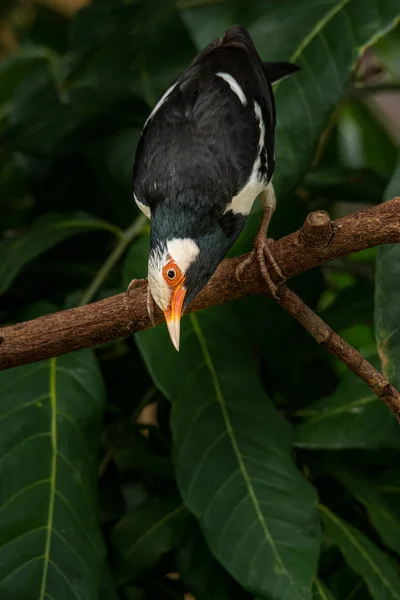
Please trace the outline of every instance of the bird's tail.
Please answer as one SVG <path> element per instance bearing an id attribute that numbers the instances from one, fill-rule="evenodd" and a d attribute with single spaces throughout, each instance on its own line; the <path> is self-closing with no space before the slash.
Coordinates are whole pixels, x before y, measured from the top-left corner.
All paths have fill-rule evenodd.
<path id="1" fill-rule="evenodd" d="M 286 62 L 269 62 L 263 63 L 264 71 L 268 80 L 271 84 L 290 76 L 301 69 L 300 67 L 292 63 Z"/>
<path id="2" fill-rule="evenodd" d="M 234 46 L 243 48 L 258 57 L 258 53 L 254 43 L 248 32 L 243 26 L 236 25 L 229 28 L 226 32 L 220 43 L 221 46 Z M 264 71 L 267 77 L 268 81 L 272 84 L 291 75 L 300 70 L 300 67 L 294 64 L 287 62 L 268 62 L 263 63 Z"/>

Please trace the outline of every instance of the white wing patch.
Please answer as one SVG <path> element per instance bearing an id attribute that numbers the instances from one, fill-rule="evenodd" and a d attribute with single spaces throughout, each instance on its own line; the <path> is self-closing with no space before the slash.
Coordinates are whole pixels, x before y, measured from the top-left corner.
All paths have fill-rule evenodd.
<path id="1" fill-rule="evenodd" d="M 150 207 L 149 207 L 138 200 L 136 194 L 133 194 L 134 199 L 136 203 L 139 208 L 148 219 L 151 219 L 151 212 Z"/>
<path id="2" fill-rule="evenodd" d="M 238 194 L 232 198 L 231 202 L 227 206 L 224 213 L 231 211 L 235 214 L 241 214 L 247 216 L 250 212 L 253 204 L 258 195 L 265 189 L 266 185 L 264 181 L 260 177 L 261 160 L 260 155 L 264 148 L 265 140 L 265 125 L 262 116 L 261 106 L 256 102 L 254 102 L 254 108 L 255 116 L 259 126 L 260 131 L 258 149 L 257 155 L 249 180 Z"/>
<path id="3" fill-rule="evenodd" d="M 221 72 L 219 72 L 215 75 L 221 78 L 225 81 L 227 82 L 231 89 L 238 97 L 244 106 L 247 104 L 247 99 L 241 87 L 233 76 L 227 73 Z"/>
<path id="4" fill-rule="evenodd" d="M 162 105 L 178 84 L 176 83 L 169 88 L 167 90 L 160 99 L 155 106 L 147 119 L 143 128 L 144 129 L 151 118 L 153 118 L 156 113 L 161 107 Z"/>

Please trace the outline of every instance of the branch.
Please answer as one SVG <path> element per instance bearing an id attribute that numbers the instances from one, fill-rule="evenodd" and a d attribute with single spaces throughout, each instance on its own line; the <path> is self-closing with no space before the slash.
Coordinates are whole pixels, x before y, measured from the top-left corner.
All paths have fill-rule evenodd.
<path id="1" fill-rule="evenodd" d="M 343 339 L 330 327 L 295 294 L 285 286 L 279 289 L 280 298 L 274 300 L 280 305 L 308 331 L 318 343 L 325 345 L 328 351 L 340 360 L 366 383 L 377 397 L 382 399 L 400 423 L 400 393 L 356 350 Z"/>
<path id="2" fill-rule="evenodd" d="M 146 309 L 146 288 L 138 288 L 128 295 L 124 293 L 84 306 L 55 313 L 29 321 L 0 329 L 0 370 L 41 360 L 101 344 L 124 337 L 151 326 Z M 301 229 L 271 244 L 271 249 L 285 277 L 290 278 L 323 263 L 379 244 L 400 242 L 400 197 L 375 207 L 354 213 L 332 222 L 328 214 L 322 211 L 310 213 Z M 253 294 L 266 294 L 266 285 L 259 272 L 257 260 L 250 266 L 239 284 L 235 278 L 235 269 L 244 256 L 226 259 L 221 263 L 213 277 L 189 308 L 190 312 L 244 297 Z M 154 312 L 156 325 L 163 321 L 163 314 L 158 309 Z"/>

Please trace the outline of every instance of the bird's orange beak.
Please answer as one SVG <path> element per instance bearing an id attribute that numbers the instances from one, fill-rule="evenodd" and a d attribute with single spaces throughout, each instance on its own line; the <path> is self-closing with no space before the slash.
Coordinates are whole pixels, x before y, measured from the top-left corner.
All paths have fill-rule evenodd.
<path id="1" fill-rule="evenodd" d="M 164 313 L 170 337 L 173 344 L 177 351 L 179 351 L 180 333 L 180 322 L 183 303 L 186 293 L 186 289 L 183 288 L 183 280 L 174 288 L 172 295 L 170 305 Z"/>

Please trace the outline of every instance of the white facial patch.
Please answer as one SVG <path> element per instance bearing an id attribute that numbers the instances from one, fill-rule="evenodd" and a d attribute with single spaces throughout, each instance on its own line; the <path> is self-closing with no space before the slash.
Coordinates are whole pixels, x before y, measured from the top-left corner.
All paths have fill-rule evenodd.
<path id="1" fill-rule="evenodd" d="M 260 154 L 264 150 L 265 138 L 265 125 L 262 116 L 261 106 L 256 102 L 254 102 L 254 110 L 256 119 L 259 125 L 260 133 L 258 147 L 258 152 L 249 180 L 238 194 L 232 198 L 231 202 L 227 206 L 224 212 L 232 211 L 235 214 L 240 214 L 247 216 L 250 212 L 253 204 L 258 195 L 266 188 L 265 183 L 260 178 L 261 159 Z"/>
<path id="2" fill-rule="evenodd" d="M 178 84 L 176 83 L 170 87 L 163 95 L 157 103 L 146 121 L 144 126 L 143 129 L 144 129 L 149 121 L 156 113 L 161 107 L 162 105 Z"/>
<path id="3" fill-rule="evenodd" d="M 133 194 L 134 199 L 137 205 L 144 215 L 149 219 L 151 219 L 151 212 L 149 207 L 139 201 L 136 195 L 137 194 Z"/>
<path id="4" fill-rule="evenodd" d="M 175 261 L 183 273 L 185 273 L 189 267 L 196 259 L 200 251 L 199 247 L 193 239 L 187 238 L 176 238 L 171 240 L 167 241 L 168 252 L 173 260 Z"/>
<path id="5" fill-rule="evenodd" d="M 245 105 L 247 104 L 247 99 L 241 87 L 233 76 L 227 73 L 221 72 L 219 72 L 215 75 L 221 78 L 225 81 L 227 82 L 231 89 L 238 97 L 244 106 Z"/>
<path id="6" fill-rule="evenodd" d="M 148 273 L 148 281 L 152 297 L 157 304 L 162 310 L 166 310 L 170 303 L 172 292 L 170 288 L 164 279 L 162 272 L 163 267 L 167 264 L 171 257 L 185 275 L 190 265 L 195 261 L 200 251 L 198 246 L 195 241 L 189 238 L 175 238 L 166 242 L 168 247 L 164 250 L 157 248 L 151 252 L 149 256 Z"/>

